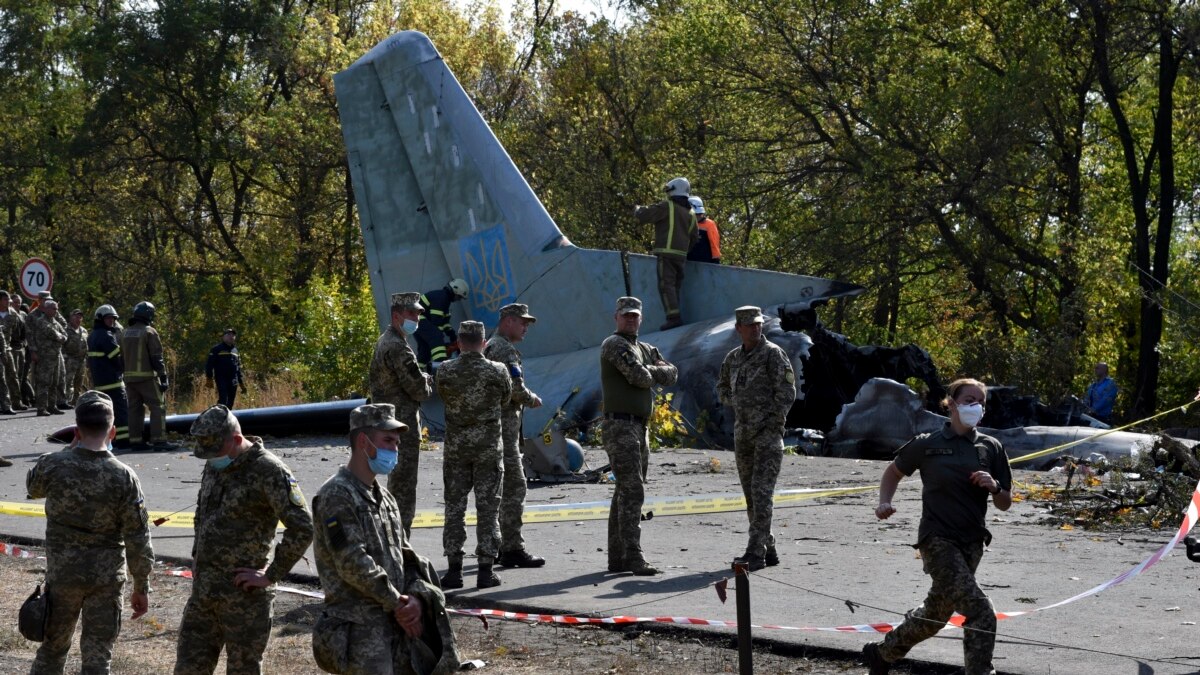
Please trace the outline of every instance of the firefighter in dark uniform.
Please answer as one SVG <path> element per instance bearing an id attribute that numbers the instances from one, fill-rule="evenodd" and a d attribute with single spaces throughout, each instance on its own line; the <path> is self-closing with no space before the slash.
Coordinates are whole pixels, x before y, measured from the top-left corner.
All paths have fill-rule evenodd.
<path id="1" fill-rule="evenodd" d="M 465 298 L 469 292 L 469 288 L 465 280 L 457 278 L 447 283 L 446 287 L 422 294 L 419 299 L 423 312 L 415 335 L 417 346 L 417 363 L 429 373 L 435 365 L 449 358 L 451 351 L 457 349 L 457 336 L 452 325 L 450 307 L 453 302 Z"/>
<path id="2" fill-rule="evenodd" d="M 214 382 L 218 393 L 218 404 L 233 409 L 237 391 L 240 384 L 242 393 L 246 393 L 246 387 L 241 368 L 239 353 L 235 345 L 237 334 L 233 328 L 226 328 L 221 341 L 209 351 L 205 369 L 206 377 L 210 383 Z"/>
<path id="3" fill-rule="evenodd" d="M 135 305 L 129 327 L 122 332 L 120 340 L 126 368 L 124 375 L 130 411 L 130 424 L 129 435 L 131 447 L 136 450 L 150 449 L 144 442 L 145 428 L 143 415 L 148 407 L 151 424 L 151 444 L 155 450 L 172 450 L 176 447 L 165 440 L 165 393 L 169 386 L 163 355 L 162 343 L 158 331 L 151 326 L 156 312 L 153 303 L 143 301 Z"/>
<path id="4" fill-rule="evenodd" d="M 119 317 L 114 307 L 106 304 L 99 307 L 95 312 L 93 326 L 87 341 L 87 362 L 94 389 L 108 395 L 112 400 L 116 433 L 113 443 L 114 448 L 125 449 L 129 447 L 128 403 L 123 379 L 124 363 L 119 342 L 120 326 L 117 322 Z"/>

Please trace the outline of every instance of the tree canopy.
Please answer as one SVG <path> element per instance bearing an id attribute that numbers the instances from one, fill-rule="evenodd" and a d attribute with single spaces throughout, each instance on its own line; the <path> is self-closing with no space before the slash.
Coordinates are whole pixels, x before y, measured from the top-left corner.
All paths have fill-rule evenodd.
<path id="1" fill-rule="evenodd" d="M 567 236 L 578 245 L 645 251 L 650 234 L 631 217 L 632 206 L 653 200 L 665 179 L 685 174 L 722 229 L 725 262 L 836 278 L 865 285 L 869 292 L 826 311 L 825 321 L 857 342 L 920 344 L 944 371 L 1014 385 L 1052 400 L 1083 389 L 1094 361 L 1109 361 L 1123 389 L 1119 408 L 1133 418 L 1191 397 L 1200 356 L 1200 244 L 1196 221 L 1200 182 L 1200 8 L 1183 0 L 1047 0 L 1031 3 L 945 0 L 669 0 L 628 2 L 622 22 L 556 10 L 551 0 L 518 3 L 510 16 L 484 1 L 396 0 L 82 0 L 0 0 L 0 201 L 3 205 L 0 274 L 12 283 L 27 256 L 45 257 L 56 269 L 55 295 L 88 311 L 105 301 L 124 309 L 145 298 L 157 303 L 175 368 L 194 372 L 225 324 L 237 324 L 250 371 L 299 373 L 305 399 L 360 392 L 376 326 L 331 77 L 393 31 L 415 28 L 428 34 Z"/>

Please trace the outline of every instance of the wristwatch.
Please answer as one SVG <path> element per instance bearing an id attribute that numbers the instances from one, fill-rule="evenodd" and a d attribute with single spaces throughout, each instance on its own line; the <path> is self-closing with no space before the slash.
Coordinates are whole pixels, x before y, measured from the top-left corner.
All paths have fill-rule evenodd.
<path id="1" fill-rule="evenodd" d="M 1004 490 L 1003 489 L 1000 485 L 1001 484 L 997 483 L 997 489 L 994 491 L 989 491 L 989 493 L 993 495 L 997 495 Z"/>

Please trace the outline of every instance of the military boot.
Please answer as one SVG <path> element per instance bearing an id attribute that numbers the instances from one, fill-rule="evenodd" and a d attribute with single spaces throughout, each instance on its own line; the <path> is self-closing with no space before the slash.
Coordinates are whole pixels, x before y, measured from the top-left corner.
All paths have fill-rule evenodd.
<path id="1" fill-rule="evenodd" d="M 464 586 L 462 571 L 463 560 L 460 556 L 456 558 L 449 558 L 449 568 L 446 574 L 441 577 L 440 581 L 442 589 L 460 589 Z"/>
<path id="2" fill-rule="evenodd" d="M 493 571 L 493 563 L 489 562 L 480 562 L 478 566 L 477 581 L 477 589 L 485 589 L 501 585 L 501 579 Z"/>
<path id="3" fill-rule="evenodd" d="M 769 546 L 766 551 L 765 560 L 766 566 L 778 566 L 780 563 L 780 559 L 776 547 L 772 546 Z"/>
<path id="4" fill-rule="evenodd" d="M 863 659 L 869 670 L 869 675 L 888 675 L 891 664 L 883 658 L 879 651 L 880 643 L 876 642 L 869 642 L 862 648 Z"/>
<path id="5" fill-rule="evenodd" d="M 631 562 L 626 567 L 626 571 L 630 572 L 637 576 L 653 576 L 663 573 L 658 569 L 643 559 Z"/>
<path id="6" fill-rule="evenodd" d="M 545 559 L 541 557 L 531 555 L 524 548 L 515 550 L 502 552 L 497 561 L 497 563 L 504 567 L 535 568 L 545 565 Z"/>

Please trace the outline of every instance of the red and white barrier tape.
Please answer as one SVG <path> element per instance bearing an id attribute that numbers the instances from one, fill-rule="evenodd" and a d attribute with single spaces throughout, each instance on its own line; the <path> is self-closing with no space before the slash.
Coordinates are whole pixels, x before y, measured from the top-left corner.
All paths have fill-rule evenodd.
<path id="1" fill-rule="evenodd" d="M 18 558 L 36 558 L 41 557 L 29 551 L 12 544 L 0 542 L 0 555 L 5 555 Z"/>

